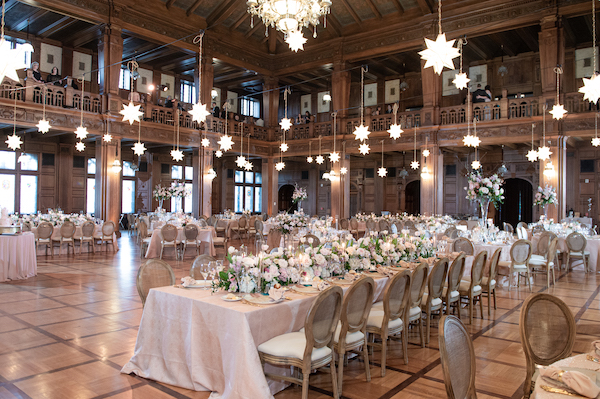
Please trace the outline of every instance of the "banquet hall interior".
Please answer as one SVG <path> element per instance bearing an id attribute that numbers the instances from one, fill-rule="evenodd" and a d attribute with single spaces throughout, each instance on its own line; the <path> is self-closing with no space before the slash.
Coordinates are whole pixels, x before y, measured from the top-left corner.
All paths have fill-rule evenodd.
<path id="1" fill-rule="evenodd" d="M 600 140 L 598 133 L 600 87 L 595 0 L 110 0 L 2 0 L 0 63 L 0 398 L 437 398 L 441 397 L 518 398 L 599 397 L 600 365 L 600 234 Z"/>

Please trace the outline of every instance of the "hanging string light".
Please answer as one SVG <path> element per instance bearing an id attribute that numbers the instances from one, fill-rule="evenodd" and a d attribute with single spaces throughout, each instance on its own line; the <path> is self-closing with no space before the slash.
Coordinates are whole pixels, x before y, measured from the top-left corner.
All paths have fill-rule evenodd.
<path id="1" fill-rule="evenodd" d="M 427 158 L 430 154 L 429 150 L 427 149 L 428 143 L 428 136 L 425 136 L 425 148 L 422 152 L 423 158 L 424 156 L 424 161 L 423 166 L 421 172 L 421 178 L 426 179 L 428 179 L 431 175 L 428 168 L 427 163 Z"/>
<path id="2" fill-rule="evenodd" d="M 595 135 L 591 142 L 594 147 L 596 147 L 600 146 L 600 139 L 598 136 L 598 113 L 596 113 L 595 116 Z"/>
<path id="3" fill-rule="evenodd" d="M 413 160 L 411 163 L 411 167 L 412 169 L 417 170 L 419 167 L 419 163 L 417 160 L 416 154 L 417 138 L 416 131 L 417 133 L 417 127 L 415 123 L 414 130 L 414 145 L 413 156 Z"/>
<path id="4" fill-rule="evenodd" d="M 292 92 L 291 91 L 289 87 L 284 88 L 284 118 L 279 122 L 280 126 L 284 133 L 284 138 L 283 142 L 286 147 L 285 151 L 282 149 L 284 152 L 287 151 L 287 145 L 285 142 L 285 132 L 291 128 L 292 124 L 291 119 L 288 118 L 288 104 L 287 95 Z"/>
<path id="5" fill-rule="evenodd" d="M 170 154 L 172 157 L 174 161 L 182 161 L 184 157 L 183 152 L 180 150 L 179 145 L 179 125 L 180 127 L 179 119 L 179 115 L 180 111 L 178 108 L 175 113 L 175 133 L 174 131 L 176 138 L 174 143 L 174 147 L 171 151 Z"/>
<path id="6" fill-rule="evenodd" d="M 562 119 L 567 112 L 564 108 L 564 106 L 560 104 L 560 83 L 559 78 L 562 73 L 563 75 L 563 69 L 558 65 L 554 70 L 556 74 L 556 102 L 550 112 L 554 119 L 558 120 Z"/>
<path id="7" fill-rule="evenodd" d="M 146 150 L 145 146 L 141 141 L 141 122 L 139 122 L 138 125 L 138 142 L 134 144 L 133 148 L 132 149 L 135 155 L 142 156 Z"/>
<path id="8" fill-rule="evenodd" d="M 422 152 L 423 157 L 426 158 L 430 155 L 430 152 L 428 148 L 428 136 L 425 136 L 425 148 Z"/>
<path id="9" fill-rule="evenodd" d="M 455 75 L 455 79 L 451 82 L 460 90 L 467 88 L 468 84 L 470 80 L 467 76 L 467 74 L 463 72 L 463 45 L 467 44 L 466 38 L 460 38 L 457 45 L 460 55 L 460 62 L 459 73 Z"/>
<path id="10" fill-rule="evenodd" d="M 202 85 L 202 49 L 203 37 L 205 32 L 201 30 L 201 33 L 194 38 L 193 43 L 198 44 L 199 48 L 198 81 L 198 101 L 192 108 L 189 113 L 192 117 L 193 121 L 200 123 L 204 122 L 206 118 L 210 113 L 207 109 L 207 105 L 201 103 Z"/>
<path id="11" fill-rule="evenodd" d="M 467 135 L 463 137 L 463 144 L 467 147 L 475 147 L 479 146 L 480 143 L 480 139 L 475 135 L 471 135 L 470 133 L 471 111 L 472 110 L 471 103 L 471 96 L 467 94 Z"/>
<path id="12" fill-rule="evenodd" d="M 547 109 L 547 105 L 545 103 L 543 106 L 543 133 L 542 146 L 538 148 L 537 152 L 538 154 L 538 159 L 540 160 L 544 160 L 544 161 L 549 159 L 551 154 L 550 148 L 546 146 L 545 134 L 546 130 L 545 123 L 545 114 Z"/>
<path id="13" fill-rule="evenodd" d="M 394 118 L 394 122 L 387 131 L 390 135 L 390 139 L 391 138 L 395 140 L 401 137 L 401 133 L 403 133 L 403 131 L 401 128 L 401 123 L 399 126 L 397 119 L 398 103 L 394 103 L 393 108 Z"/>
<path id="14" fill-rule="evenodd" d="M 203 136 L 203 137 L 201 141 L 201 146 L 204 147 L 208 147 L 210 144 L 210 140 L 206 137 L 206 133 L 204 131 Z"/>
<path id="15" fill-rule="evenodd" d="M 475 151 L 474 152 L 474 160 L 471 165 L 472 169 L 476 170 L 480 169 L 481 165 L 480 161 L 478 159 L 478 154 L 477 147 L 480 141 L 477 137 L 476 127 L 477 125 L 477 120 L 475 117 L 473 120 L 474 134 L 474 138 L 475 136 L 474 142 L 477 142 L 477 145 L 474 146 Z"/>
<path id="16" fill-rule="evenodd" d="M 329 157 L 332 164 L 340 161 L 340 155 L 336 150 L 336 128 L 337 124 L 336 122 L 337 112 L 333 112 L 332 114 L 333 120 L 333 152 L 330 153 Z"/>
<path id="17" fill-rule="evenodd" d="M 343 147 L 342 154 L 342 159 L 346 159 L 345 156 L 345 146 L 346 142 L 344 140 L 342 143 L 342 149 Z M 341 167 L 340 170 L 340 174 L 343 175 L 347 174 L 347 170 L 348 171 L 346 167 Z"/>
<path id="18" fill-rule="evenodd" d="M 85 149 L 85 144 L 81 141 L 86 138 L 88 134 L 87 129 L 83 125 L 83 115 L 84 93 L 84 83 L 85 81 L 83 75 L 82 78 L 78 81 L 80 81 L 82 87 L 80 101 L 80 125 L 75 131 L 76 137 L 80 140 L 76 145 L 76 149 L 81 152 Z"/>
<path id="19" fill-rule="evenodd" d="M 245 170 L 250 171 L 253 169 L 253 165 L 250 161 L 250 132 L 247 140 L 248 144 L 247 159 L 246 163 L 244 166 Z"/>
<path id="20" fill-rule="evenodd" d="M 313 142 L 309 141 L 309 154 L 307 158 L 307 162 L 310 163 L 314 162 L 313 161 L 313 157 L 311 155 L 311 149 L 312 143 Z"/>
<path id="21" fill-rule="evenodd" d="M 435 72 L 439 75 L 441 74 L 444 67 L 448 67 L 450 69 L 454 69 L 453 59 L 460 55 L 458 48 L 453 47 L 456 40 L 446 41 L 446 35 L 442 31 L 442 27 L 441 0 L 438 0 L 438 35 L 435 42 L 425 37 L 426 49 L 418 52 L 422 59 L 426 61 L 424 68 L 433 67 Z"/>
<path id="22" fill-rule="evenodd" d="M 38 123 L 36 126 L 37 127 L 39 132 L 43 134 L 47 133 L 51 127 L 49 121 L 46 120 L 46 106 L 47 98 L 46 91 L 47 93 L 47 88 L 44 84 L 43 89 L 43 113 L 42 118 Z"/>
<path id="23" fill-rule="evenodd" d="M 285 164 L 282 159 L 282 152 L 280 148 L 280 159 L 278 163 L 276 163 L 275 168 L 278 171 L 280 171 L 284 169 L 285 168 Z"/>
<path id="24" fill-rule="evenodd" d="M 535 124 L 532 123 L 531 128 L 532 126 L 531 133 L 531 150 L 529 150 L 526 156 L 529 161 L 533 162 L 537 161 L 538 157 L 538 153 L 534 148 L 534 130 Z"/>
<path id="25" fill-rule="evenodd" d="M 584 85 L 579 90 L 579 92 L 584 94 L 584 99 L 594 103 L 597 103 L 600 96 L 600 74 L 598 74 L 597 63 L 596 33 L 596 20 L 595 1 L 597 0 L 592 0 L 592 23 L 593 31 L 592 35 L 593 61 L 593 72 L 591 78 L 583 78 Z"/>
<path id="26" fill-rule="evenodd" d="M 20 137 L 16 133 L 16 123 L 17 101 L 17 90 L 13 91 L 14 97 L 13 120 L 13 133 L 11 136 L 7 136 L 7 140 L 4 142 L 7 144 L 8 148 L 14 150 L 20 149 L 23 142 Z"/>
<path id="27" fill-rule="evenodd" d="M 382 167 L 378 168 L 378 176 L 383 178 L 387 176 L 388 171 L 387 170 L 384 166 L 384 140 L 381 140 L 382 151 L 381 152 L 381 166 Z"/>
<path id="28" fill-rule="evenodd" d="M 238 156 L 236 160 L 236 164 L 240 169 L 244 167 L 246 163 L 246 159 L 243 155 L 243 148 L 244 150 L 243 143 L 243 125 L 240 121 L 239 128 L 240 126 L 240 136 L 241 140 L 240 145 L 240 155 Z"/>
<path id="29" fill-rule="evenodd" d="M 140 110 L 141 104 L 136 105 L 130 100 L 128 105 L 123 104 L 123 109 L 119 113 L 124 116 L 122 121 L 129 121 L 131 126 L 134 122 L 140 122 L 140 119 L 143 114 Z M 139 66 L 135 59 L 128 62 L 127 67 L 130 73 L 130 97 L 133 98 L 134 86 L 134 77 L 136 74 Z"/>
<path id="30" fill-rule="evenodd" d="M 225 132 L 218 142 L 220 146 L 220 151 L 226 152 L 232 148 L 234 143 L 232 138 L 233 137 L 228 135 L 228 114 L 229 102 L 224 103 L 225 113 L 225 128 L 224 130 Z M 219 157 L 221 156 L 216 154 L 218 158 Z M 222 157 L 222 152 L 221 155 Z"/>
<path id="31" fill-rule="evenodd" d="M 319 139 L 319 154 L 316 158 L 316 163 L 320 165 L 321 163 L 322 165 L 324 161 L 324 157 L 322 155 L 322 137 L 320 134 Z"/>
<path id="32" fill-rule="evenodd" d="M 360 119 L 360 125 L 355 128 L 354 134 L 356 140 L 360 140 L 362 142 L 369 138 L 368 137 L 370 133 L 368 127 L 364 126 L 364 73 L 368 71 L 365 66 L 361 66 L 361 96 Z"/>

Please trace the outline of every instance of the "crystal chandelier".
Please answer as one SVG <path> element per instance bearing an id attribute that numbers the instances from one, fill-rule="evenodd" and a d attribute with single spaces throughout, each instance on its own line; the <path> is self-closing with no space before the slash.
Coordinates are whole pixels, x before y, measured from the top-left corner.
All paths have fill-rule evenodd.
<path id="1" fill-rule="evenodd" d="M 264 35 L 268 36 L 268 27 L 270 26 L 284 33 L 286 41 L 294 51 L 301 49 L 306 39 L 303 38 L 301 30 L 312 25 L 314 32 L 313 37 L 317 36 L 316 27 L 320 22 L 320 17 L 324 16 L 324 25 L 326 28 L 326 22 L 325 15 L 330 12 L 331 0 L 247 0 L 248 13 L 252 16 L 251 21 L 251 28 L 254 28 L 254 16 L 259 17 L 267 28 Z"/>

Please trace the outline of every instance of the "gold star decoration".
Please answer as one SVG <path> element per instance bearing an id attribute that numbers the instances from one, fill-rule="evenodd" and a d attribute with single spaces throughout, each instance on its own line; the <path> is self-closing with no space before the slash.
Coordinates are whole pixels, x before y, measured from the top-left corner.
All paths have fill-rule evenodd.
<path id="1" fill-rule="evenodd" d="M 590 78 L 583 78 L 584 87 L 579 88 L 579 92 L 584 94 L 584 99 L 594 103 L 597 103 L 600 96 L 600 74 L 595 74 Z"/>
<path id="2" fill-rule="evenodd" d="M 600 146 L 600 138 L 596 137 L 594 137 L 593 139 L 592 137 L 591 144 L 595 147 L 596 147 Z"/>
<path id="3" fill-rule="evenodd" d="M 215 156 L 218 158 L 222 157 L 223 153 L 221 150 L 217 150 L 215 153 Z"/>
<path id="4" fill-rule="evenodd" d="M 80 126 L 76 129 L 75 133 L 77 138 L 81 140 L 85 139 L 87 136 L 88 135 L 87 128 L 83 127 L 84 126 Z"/>
<path id="5" fill-rule="evenodd" d="M 174 161 L 182 161 L 184 157 L 183 153 L 181 150 L 177 150 L 173 149 L 175 150 L 171 150 L 170 154 L 172 157 Z"/>
<path id="6" fill-rule="evenodd" d="M 539 147 L 537 151 L 538 155 L 538 159 L 542 160 L 546 160 L 550 158 L 550 156 L 552 153 L 548 147 L 546 146 L 542 146 L 544 147 Z"/>
<path id="7" fill-rule="evenodd" d="M 21 144 L 23 143 L 19 136 L 14 133 L 12 134 L 14 135 L 9 136 L 5 142 L 7 144 L 8 148 L 16 151 L 16 150 L 21 148 Z"/>
<path id="8" fill-rule="evenodd" d="M 535 162 L 538 158 L 538 153 L 537 151 L 532 149 L 532 150 L 529 151 L 526 156 L 530 162 Z"/>
<path id="9" fill-rule="evenodd" d="M 202 122 L 206 121 L 206 116 L 207 116 L 211 113 L 206 109 L 206 104 L 202 104 L 199 102 L 199 103 L 195 104 L 189 112 L 189 114 L 193 116 L 192 117 L 193 121 Z"/>
<path id="10" fill-rule="evenodd" d="M 353 133 L 355 136 L 355 140 L 358 140 L 363 141 L 367 139 L 370 133 L 369 129 L 361 123 L 361 125 L 356 127 L 354 132 Z"/>
<path id="11" fill-rule="evenodd" d="M 76 150 L 80 152 L 84 151 L 85 147 L 85 144 L 82 142 L 80 141 L 76 143 Z"/>
<path id="12" fill-rule="evenodd" d="M 282 152 L 287 152 L 289 148 L 288 144 L 286 143 L 281 143 L 280 148 Z"/>
<path id="13" fill-rule="evenodd" d="M 45 120 L 46 119 L 41 119 L 36 126 L 39 129 L 37 130 L 43 134 L 44 134 L 48 132 L 51 126 L 50 125 L 49 121 Z"/>
<path id="14" fill-rule="evenodd" d="M 370 146 L 368 144 L 364 143 L 359 146 L 359 151 L 362 155 L 366 155 L 368 154 L 370 150 Z"/>
<path id="15" fill-rule="evenodd" d="M 378 172 L 377 172 L 379 177 L 383 177 L 382 178 L 387 176 L 387 169 L 383 167 L 379 167 L 381 168 L 378 168 Z"/>
<path id="16" fill-rule="evenodd" d="M 456 88 L 460 90 L 466 88 L 470 79 L 468 78 L 466 73 L 462 72 L 456 74 L 454 79 L 452 82 L 456 87 Z"/>
<path id="17" fill-rule="evenodd" d="M 280 122 L 279 124 L 282 130 L 286 131 L 290 129 L 292 125 L 291 120 L 292 119 L 287 118 L 283 118 Z"/>
<path id="18" fill-rule="evenodd" d="M 119 113 L 124 116 L 122 121 L 129 121 L 131 126 L 134 122 L 140 122 L 140 119 L 143 114 L 140 110 L 141 105 L 135 105 L 130 101 L 128 105 L 123 104 L 123 109 Z"/>
<path id="19" fill-rule="evenodd" d="M 331 152 L 329 156 L 331 162 L 334 163 L 339 162 L 340 158 L 340 154 L 337 152 Z"/>
<path id="20" fill-rule="evenodd" d="M 230 150 L 233 146 L 233 141 L 232 137 L 226 134 L 221 137 L 221 138 L 218 142 L 219 145 L 221 150 L 226 151 Z"/>
<path id="21" fill-rule="evenodd" d="M 416 170 L 417 169 L 419 168 L 419 162 L 415 160 L 413 161 L 412 161 L 410 165 L 412 169 Z"/>
<path id="22" fill-rule="evenodd" d="M 17 70 L 27 66 L 24 65 L 24 57 L 20 49 L 11 49 L 11 43 L 3 38 L 0 42 L 0 83 L 7 77 L 15 81 L 19 82 L 19 77 L 17 73 Z"/>
<path id="23" fill-rule="evenodd" d="M 112 135 L 111 135 L 107 133 L 103 135 L 103 141 L 108 143 L 112 141 Z"/>
<path id="24" fill-rule="evenodd" d="M 435 72 L 440 75 L 444 67 L 448 67 L 450 69 L 454 69 L 453 59 L 460 56 L 460 53 L 458 49 L 454 47 L 455 40 L 446 41 L 446 37 L 445 33 L 439 33 L 435 41 L 425 38 L 426 49 L 418 52 L 422 59 L 426 61 L 424 68 L 433 67 Z"/>
<path id="25" fill-rule="evenodd" d="M 285 163 L 283 162 L 278 162 L 275 166 L 276 170 L 279 171 L 283 170 L 285 167 Z"/>
<path id="26" fill-rule="evenodd" d="M 138 142 L 134 144 L 133 149 L 134 154 L 140 156 L 142 156 L 146 150 L 145 145 L 142 143 L 138 141 Z"/>
<path id="27" fill-rule="evenodd" d="M 564 106 L 559 104 L 555 104 L 552 109 L 549 113 L 552 114 L 553 118 L 554 119 L 558 120 L 562 119 L 567 112 L 564 108 Z"/>
<path id="28" fill-rule="evenodd" d="M 323 164 L 324 160 L 324 157 L 320 155 L 316 157 L 316 163 L 319 164 Z"/>
<path id="29" fill-rule="evenodd" d="M 243 168 L 244 167 L 246 163 L 246 159 L 243 155 L 239 155 L 236 160 L 236 164 L 239 168 Z"/>
<path id="30" fill-rule="evenodd" d="M 298 30 L 296 31 L 288 32 L 287 37 L 285 40 L 286 43 L 288 43 L 289 47 L 292 51 L 296 52 L 299 50 L 303 50 L 303 46 L 307 41 L 307 39 L 303 37 L 302 31 Z"/>
<path id="31" fill-rule="evenodd" d="M 481 166 L 480 162 L 478 160 L 474 160 L 471 165 L 473 170 L 478 170 Z"/>
<path id="32" fill-rule="evenodd" d="M 313 161 L 313 157 L 312 156 L 308 156 L 307 158 L 307 162 L 310 163 L 314 162 Z"/>
<path id="33" fill-rule="evenodd" d="M 389 127 L 391 128 L 386 131 L 390 134 L 390 138 L 395 139 L 397 139 L 401 137 L 401 133 L 403 133 L 403 130 L 402 130 L 400 125 L 394 124 L 393 124 Z"/>
<path id="34" fill-rule="evenodd" d="M 345 175 L 347 173 L 347 169 L 346 167 L 342 167 L 341 169 L 340 167 L 340 174 Z"/>
<path id="35" fill-rule="evenodd" d="M 203 138 L 201 141 L 202 148 L 203 147 L 208 147 L 210 144 L 210 140 L 206 138 Z"/>

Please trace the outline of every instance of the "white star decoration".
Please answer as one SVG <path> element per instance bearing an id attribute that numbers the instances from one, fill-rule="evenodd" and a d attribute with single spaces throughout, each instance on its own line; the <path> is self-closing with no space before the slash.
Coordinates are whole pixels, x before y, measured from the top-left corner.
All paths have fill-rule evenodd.
<path id="1" fill-rule="evenodd" d="M 129 121 L 131 126 L 134 122 L 140 122 L 140 117 L 144 114 L 140 110 L 141 105 L 134 105 L 133 102 L 129 102 L 128 106 L 123 104 L 123 109 L 119 112 L 123 117 L 123 121 Z"/>
<path id="2" fill-rule="evenodd" d="M 427 158 L 430 154 L 430 151 L 428 149 L 424 149 L 422 153 L 423 157 Z"/>
<path id="3" fill-rule="evenodd" d="M 112 135 L 111 135 L 107 133 L 103 136 L 103 141 L 106 142 L 111 142 L 112 140 Z"/>
<path id="4" fill-rule="evenodd" d="M 411 168 L 415 170 L 419 168 L 419 162 L 415 160 L 413 161 L 412 161 L 410 165 L 411 165 Z"/>
<path id="5" fill-rule="evenodd" d="M 446 41 L 446 37 L 445 33 L 439 33 L 435 41 L 425 38 L 425 42 L 427 49 L 420 51 L 419 54 L 422 59 L 426 61 L 424 68 L 433 67 L 435 72 L 440 75 L 444 67 L 448 67 L 450 69 L 454 69 L 453 59 L 460 56 L 459 50 L 453 46 L 455 42 L 455 40 Z"/>
<path id="6" fill-rule="evenodd" d="M 312 163 L 313 162 L 313 158 L 314 157 L 311 156 L 307 157 L 307 161 L 308 163 Z"/>
<path id="7" fill-rule="evenodd" d="M 340 158 L 340 154 L 337 152 L 331 152 L 329 156 L 331 162 L 334 163 L 339 162 Z"/>
<path id="8" fill-rule="evenodd" d="M 192 119 L 195 121 L 199 122 L 203 122 L 207 119 L 206 118 L 210 113 L 206 108 L 206 104 L 205 104 L 198 103 L 193 106 L 192 110 L 189 111 L 189 114 L 192 115 Z"/>
<path id="9" fill-rule="evenodd" d="M 202 147 L 206 147 L 210 145 L 210 140 L 206 138 L 203 138 L 201 141 L 201 143 Z"/>
<path id="10" fill-rule="evenodd" d="M 355 136 L 355 140 L 358 140 L 363 141 L 367 139 L 370 133 L 369 129 L 361 123 L 361 125 L 356 127 L 354 132 L 353 133 Z"/>
<path id="11" fill-rule="evenodd" d="M 559 104 L 555 104 L 552 109 L 549 113 L 552 114 L 553 118 L 557 120 L 562 119 L 567 112 L 564 108 L 564 106 Z"/>
<path id="12" fill-rule="evenodd" d="M 288 32 L 287 37 L 285 40 L 286 43 L 288 43 L 289 47 L 292 51 L 296 52 L 299 50 L 303 50 L 303 46 L 307 41 L 307 39 L 303 37 L 303 36 L 302 32 L 298 30 L 299 31 Z"/>
<path id="13" fill-rule="evenodd" d="M 245 166 L 246 162 L 246 158 L 242 155 L 239 155 L 236 160 L 236 164 L 239 168 L 243 168 Z"/>
<path id="14" fill-rule="evenodd" d="M 19 136 L 13 133 L 13 135 L 9 136 L 5 142 L 8 146 L 8 148 L 14 150 L 19 149 L 21 148 L 21 144 L 23 143 Z"/>
<path id="15" fill-rule="evenodd" d="M 600 138 L 596 137 L 594 137 L 593 139 L 592 137 L 591 144 L 595 147 L 596 147 L 600 146 Z"/>
<path id="16" fill-rule="evenodd" d="M 395 139 L 397 139 L 401 137 L 401 133 L 403 133 L 403 130 L 402 130 L 400 125 L 394 124 L 393 124 L 389 127 L 391 128 L 386 131 L 390 134 L 390 138 Z"/>
<path id="17" fill-rule="evenodd" d="M 138 142 L 134 144 L 133 149 L 134 154 L 140 156 L 142 156 L 146 150 L 145 145 L 142 143 L 138 141 Z"/>
<path id="18" fill-rule="evenodd" d="M 289 147 L 287 143 L 281 143 L 280 148 L 282 152 L 287 152 L 287 151 Z"/>
<path id="19" fill-rule="evenodd" d="M 378 176 L 383 178 L 383 177 L 387 176 L 387 169 L 383 167 L 379 167 L 381 168 L 378 168 Z"/>
<path id="20" fill-rule="evenodd" d="M 370 146 L 368 144 L 364 143 L 359 146 L 359 151 L 362 155 L 366 155 L 368 154 L 370 150 Z"/>
<path id="21" fill-rule="evenodd" d="M 44 119 L 40 120 L 36 126 L 39 129 L 37 130 L 43 134 L 47 133 L 51 127 L 49 121 L 48 121 Z"/>
<path id="22" fill-rule="evenodd" d="M 172 157 L 174 161 L 182 161 L 184 157 L 183 152 L 180 150 L 171 150 L 170 154 Z"/>
<path id="23" fill-rule="evenodd" d="M 346 167 L 342 167 L 341 169 L 340 167 L 340 174 L 345 175 L 347 173 L 347 169 Z"/>
<path id="24" fill-rule="evenodd" d="M 76 129 L 75 133 L 77 138 L 81 140 L 85 139 L 87 136 L 88 135 L 87 128 L 83 127 L 84 126 L 80 126 Z"/>
<path id="25" fill-rule="evenodd" d="M 11 49 L 11 43 L 3 39 L 0 42 L 0 83 L 7 77 L 15 81 L 19 81 L 19 77 L 16 70 L 21 68 L 26 67 L 23 62 L 24 58 L 21 50 L 17 49 Z"/>
<path id="26" fill-rule="evenodd" d="M 470 80 L 467 76 L 467 74 L 463 72 L 456 74 L 454 79 L 452 82 L 457 88 L 458 89 L 463 89 L 467 87 L 468 83 Z"/>
<path id="27" fill-rule="evenodd" d="M 552 153 L 548 147 L 546 146 L 542 146 L 544 147 L 539 147 L 537 151 L 538 153 L 538 158 L 541 160 L 546 160 L 550 158 L 550 156 Z"/>
<path id="28" fill-rule="evenodd" d="M 470 147 L 478 147 L 481 141 L 477 136 L 471 135 L 469 134 L 463 137 L 463 142 L 465 146 Z"/>
<path id="29" fill-rule="evenodd" d="M 292 125 L 291 120 L 288 118 L 283 118 L 280 122 L 279 124 L 282 130 L 286 131 L 290 129 Z"/>
<path id="30" fill-rule="evenodd" d="M 275 166 L 276 170 L 279 171 L 280 171 L 285 168 L 285 163 L 283 162 L 278 162 Z"/>
<path id="31" fill-rule="evenodd" d="M 478 160 L 474 160 L 471 165 L 473 170 L 478 170 L 481 166 L 480 162 Z"/>
<path id="32" fill-rule="evenodd" d="M 530 162 L 535 162 L 538 158 L 538 153 L 537 151 L 532 149 L 532 150 L 529 151 L 526 156 Z"/>
<path id="33" fill-rule="evenodd" d="M 590 102 L 597 103 L 600 96 L 600 74 L 595 74 L 590 78 L 583 78 L 584 87 L 579 88 L 579 92 L 584 94 L 584 100 L 589 100 Z"/>
<path id="34" fill-rule="evenodd" d="M 230 150 L 233 146 L 233 141 L 232 136 L 229 136 L 226 134 L 221 137 L 221 138 L 218 142 L 219 145 L 221 150 L 226 151 Z"/>
<path id="35" fill-rule="evenodd" d="M 248 161 L 244 166 L 244 169 L 248 171 L 252 170 L 253 169 L 253 165 L 252 163 Z"/>
<path id="36" fill-rule="evenodd" d="M 76 150 L 80 152 L 84 151 L 85 147 L 85 145 L 82 141 L 76 143 Z"/>
<path id="37" fill-rule="evenodd" d="M 316 157 L 316 163 L 318 164 L 322 164 L 324 161 L 324 157 L 320 155 Z"/>
<path id="38" fill-rule="evenodd" d="M 215 153 L 215 156 L 218 158 L 222 157 L 223 153 L 221 150 L 217 150 Z"/>

